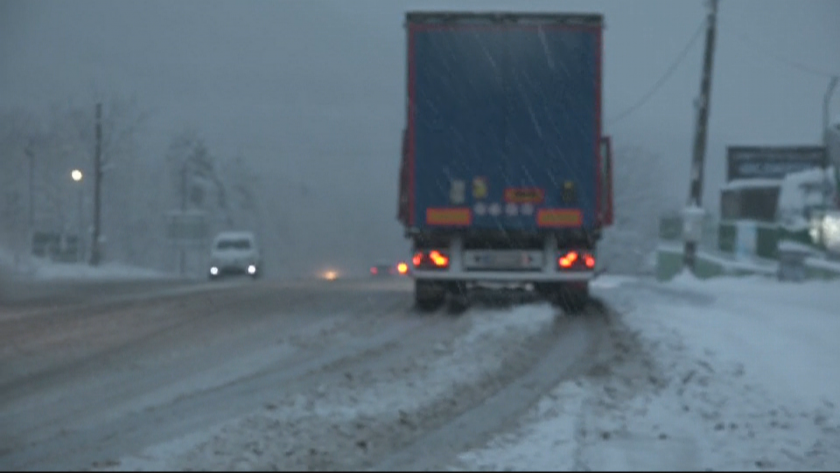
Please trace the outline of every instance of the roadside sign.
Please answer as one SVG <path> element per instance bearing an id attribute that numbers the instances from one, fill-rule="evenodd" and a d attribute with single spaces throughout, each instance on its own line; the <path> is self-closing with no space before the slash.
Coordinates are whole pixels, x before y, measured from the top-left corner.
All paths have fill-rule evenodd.
<path id="1" fill-rule="evenodd" d="M 177 245 L 199 245 L 205 243 L 209 233 L 209 219 L 206 212 L 196 211 L 171 211 L 166 214 L 166 230 L 167 238 Z"/>
<path id="2" fill-rule="evenodd" d="M 728 160 L 727 181 L 746 179 L 780 179 L 791 173 L 822 166 L 824 162 L 826 150 L 824 146 L 729 146 L 727 150 Z"/>

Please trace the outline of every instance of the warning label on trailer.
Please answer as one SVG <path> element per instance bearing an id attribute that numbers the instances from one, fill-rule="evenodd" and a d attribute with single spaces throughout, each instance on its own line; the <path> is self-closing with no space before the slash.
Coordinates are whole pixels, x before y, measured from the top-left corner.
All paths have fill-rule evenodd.
<path id="1" fill-rule="evenodd" d="M 521 204 L 525 203 L 536 204 L 542 203 L 544 196 L 544 192 L 542 189 L 534 188 L 510 188 L 505 190 L 505 201 L 509 203 L 516 203 Z"/>
<path id="2" fill-rule="evenodd" d="M 482 177 L 477 177 L 473 179 L 472 194 L 474 199 L 483 199 L 487 197 L 488 193 L 488 189 L 487 182 L 486 178 Z"/>

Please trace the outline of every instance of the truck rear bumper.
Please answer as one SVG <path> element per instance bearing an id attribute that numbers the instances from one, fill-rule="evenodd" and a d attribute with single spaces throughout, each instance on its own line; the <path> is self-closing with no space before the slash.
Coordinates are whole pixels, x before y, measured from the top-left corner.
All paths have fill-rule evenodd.
<path id="1" fill-rule="evenodd" d="M 595 271 L 561 272 L 552 273 L 545 272 L 479 271 L 450 271 L 422 270 L 414 269 L 413 278 L 421 280 L 477 282 L 485 281 L 492 282 L 526 283 L 541 282 L 571 282 L 583 283 L 592 280 L 595 275 Z"/>

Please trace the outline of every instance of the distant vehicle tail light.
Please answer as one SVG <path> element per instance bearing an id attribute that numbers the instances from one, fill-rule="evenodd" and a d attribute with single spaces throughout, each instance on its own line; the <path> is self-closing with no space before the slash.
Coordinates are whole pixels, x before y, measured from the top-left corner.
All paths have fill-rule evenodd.
<path id="1" fill-rule="evenodd" d="M 592 254 L 584 252 L 574 251 L 569 251 L 564 254 L 561 254 L 558 258 L 558 267 L 563 270 L 591 270 L 595 268 L 596 260 Z"/>
<path id="2" fill-rule="evenodd" d="M 378 269 L 376 267 L 372 267 L 371 266 L 370 271 L 372 275 L 376 275 L 378 273 Z"/>
<path id="3" fill-rule="evenodd" d="M 427 251 L 416 252 L 412 259 L 412 262 L 415 268 L 428 269 L 446 269 L 449 265 L 449 257 L 443 250 L 431 250 Z"/>

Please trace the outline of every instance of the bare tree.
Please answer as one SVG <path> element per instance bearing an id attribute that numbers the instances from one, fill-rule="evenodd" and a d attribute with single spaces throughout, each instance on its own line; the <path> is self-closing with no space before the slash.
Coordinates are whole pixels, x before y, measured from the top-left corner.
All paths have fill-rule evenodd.
<path id="1" fill-rule="evenodd" d="M 12 250 L 17 254 L 25 251 L 29 230 L 30 190 L 29 167 L 30 161 L 26 151 L 32 152 L 30 146 L 39 132 L 39 120 L 25 109 L 15 108 L 0 110 L 0 244 Z"/>
<path id="2" fill-rule="evenodd" d="M 257 197 L 260 193 L 260 182 L 259 177 L 242 155 L 237 156 L 223 161 L 220 166 L 222 182 L 229 200 L 228 210 L 231 214 L 229 220 L 234 225 L 245 228 L 249 228 L 261 234 L 261 216 L 260 201 Z"/>

